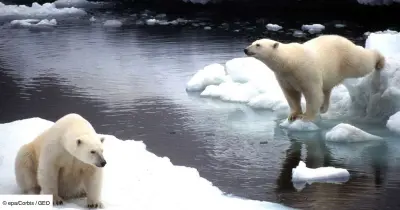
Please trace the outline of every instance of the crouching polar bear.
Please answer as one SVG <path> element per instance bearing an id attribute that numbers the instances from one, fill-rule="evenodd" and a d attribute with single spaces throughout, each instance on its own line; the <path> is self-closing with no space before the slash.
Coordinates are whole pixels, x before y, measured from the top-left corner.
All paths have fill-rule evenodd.
<path id="1" fill-rule="evenodd" d="M 100 200 L 102 184 L 102 168 L 106 165 L 106 161 L 103 156 L 103 145 L 104 137 L 100 137 L 90 123 L 80 115 L 72 113 L 64 116 L 58 120 L 53 125 L 38 136 L 31 142 L 22 146 L 17 154 L 15 162 L 15 173 L 18 186 L 22 189 L 25 194 L 49 194 L 53 195 L 53 204 L 58 205 L 62 205 L 64 199 L 87 197 L 87 206 L 90 208 L 103 208 L 103 204 Z"/>
<path id="2" fill-rule="evenodd" d="M 385 59 L 383 55 L 376 50 L 367 49 L 356 45 L 346 38 L 336 35 L 321 35 L 302 44 L 298 43 L 283 43 L 269 39 L 260 39 L 255 41 L 244 49 L 244 53 L 248 56 L 253 57 L 261 61 L 269 67 L 274 73 L 287 101 L 290 108 L 289 121 L 297 119 L 302 119 L 305 121 L 314 121 L 318 112 L 326 113 L 329 107 L 331 90 L 345 79 L 362 77 L 376 70 L 381 70 L 385 64 Z M 306 109 L 304 115 L 301 106 L 301 94 L 303 94 L 306 101 Z"/>

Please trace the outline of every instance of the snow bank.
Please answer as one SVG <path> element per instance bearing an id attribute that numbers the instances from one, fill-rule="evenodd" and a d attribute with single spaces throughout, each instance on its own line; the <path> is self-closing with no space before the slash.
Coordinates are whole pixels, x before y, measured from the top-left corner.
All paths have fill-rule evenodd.
<path id="1" fill-rule="evenodd" d="M 334 127 L 329 131 L 325 134 L 325 138 L 327 141 L 342 142 L 362 142 L 367 141 L 382 140 L 382 138 L 381 137 L 370 134 L 352 125 L 344 123 L 340 123 Z"/>
<path id="2" fill-rule="evenodd" d="M 298 166 L 292 170 L 292 181 L 296 189 L 300 190 L 304 188 L 306 184 L 311 184 L 316 182 L 329 183 L 343 183 L 348 181 L 350 176 L 349 172 L 345 169 L 332 167 L 322 167 L 314 169 L 308 168 L 304 162 L 300 161 Z"/>
<path id="3" fill-rule="evenodd" d="M 386 124 L 386 127 L 390 130 L 397 133 L 398 134 L 400 134 L 400 111 L 397 112 L 389 118 Z"/>
<path id="4" fill-rule="evenodd" d="M 87 14 L 84 10 L 76 8 L 60 8 L 62 9 L 56 8 L 55 3 L 45 3 L 41 5 L 37 3 L 32 3 L 32 6 L 30 7 L 23 5 L 8 5 L 0 4 L 0 21 L 7 21 L 25 19 L 48 19 L 57 18 L 78 17 L 82 16 Z"/>
<path id="5" fill-rule="evenodd" d="M 156 210 L 163 209 L 184 210 L 225 209 L 240 210 L 245 209 L 254 210 L 277 209 L 288 209 L 280 204 L 242 199 L 225 195 L 209 181 L 200 177 L 197 169 L 181 166 L 174 166 L 167 157 L 158 157 L 154 154 L 146 150 L 146 146 L 140 141 L 122 141 L 113 136 L 106 135 L 104 155 L 108 163 L 104 170 L 102 198 L 106 208 L 121 209 L 137 209 Z M 2 135 L 0 139 L 0 166 L 1 170 L 0 177 L 0 194 L 18 194 L 19 190 L 16 184 L 14 172 L 14 159 L 20 146 L 30 141 L 42 131 L 51 126 L 53 122 L 38 118 L 30 118 L 0 125 L 0 131 Z M 68 201 L 63 207 L 84 209 L 86 203 L 84 199 Z"/>

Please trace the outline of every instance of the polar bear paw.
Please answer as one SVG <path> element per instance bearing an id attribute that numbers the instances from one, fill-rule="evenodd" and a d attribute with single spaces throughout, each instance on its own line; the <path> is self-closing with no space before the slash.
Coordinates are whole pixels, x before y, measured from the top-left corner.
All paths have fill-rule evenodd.
<path id="1" fill-rule="evenodd" d="M 53 195 L 53 205 L 63 205 L 64 202 L 62 198 L 56 195 Z"/>
<path id="2" fill-rule="evenodd" d="M 302 115 L 302 113 L 296 112 L 292 112 L 288 117 L 288 121 L 291 122 L 295 121 L 295 120 L 300 118 Z"/>
<path id="3" fill-rule="evenodd" d="M 104 207 L 104 205 L 100 202 L 89 202 L 87 205 L 88 208 L 98 208 L 103 209 Z"/>

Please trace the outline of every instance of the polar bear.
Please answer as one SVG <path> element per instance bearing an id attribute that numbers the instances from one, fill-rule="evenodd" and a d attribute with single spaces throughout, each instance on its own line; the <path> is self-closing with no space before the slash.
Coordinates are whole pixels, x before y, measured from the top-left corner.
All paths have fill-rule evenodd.
<path id="1" fill-rule="evenodd" d="M 376 70 L 381 70 L 385 64 L 385 59 L 383 55 L 376 50 L 366 49 L 353 43 L 349 40 L 339 35 L 321 35 L 302 44 L 298 43 L 283 43 L 269 39 L 260 39 L 255 41 L 244 49 L 244 53 L 248 56 L 253 57 L 261 61 L 269 67 L 274 73 L 288 103 L 290 108 L 289 121 L 293 121 L 297 119 L 301 119 L 305 121 L 314 121 L 318 112 L 326 113 L 329 107 L 331 90 L 345 79 L 362 77 Z M 304 114 L 301 105 L 301 94 L 303 94 L 306 101 L 306 109 Z"/>
<path id="2" fill-rule="evenodd" d="M 100 137 L 89 122 L 81 116 L 75 113 L 71 113 L 64 116 L 58 120 L 49 128 L 43 132 L 31 142 L 22 146 L 18 152 L 15 161 L 15 172 L 17 184 L 25 194 L 49 194 L 53 195 L 53 205 L 62 205 L 64 199 L 78 198 L 87 196 L 87 206 L 90 208 L 104 208 L 100 199 L 102 184 L 102 169 L 106 165 L 106 161 L 103 155 L 103 147 L 104 137 Z"/>

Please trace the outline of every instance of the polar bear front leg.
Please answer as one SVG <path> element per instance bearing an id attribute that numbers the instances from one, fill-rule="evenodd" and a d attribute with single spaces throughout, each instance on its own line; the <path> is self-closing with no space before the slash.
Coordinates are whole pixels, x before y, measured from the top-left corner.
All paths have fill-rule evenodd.
<path id="1" fill-rule="evenodd" d="M 50 164 L 50 162 L 45 160 L 39 162 L 38 171 L 38 182 L 41 188 L 41 194 L 49 194 L 53 195 L 53 205 L 62 205 L 63 203 L 63 199 L 59 196 L 58 191 L 58 180 L 60 168 L 59 168 L 53 164 Z"/>
<path id="2" fill-rule="evenodd" d="M 86 189 L 87 199 L 87 207 L 90 208 L 105 208 L 100 200 L 102 187 L 102 179 L 103 173 L 101 169 L 96 169 L 92 176 L 85 176 L 84 179 L 84 185 Z"/>
<path id="3" fill-rule="evenodd" d="M 278 78 L 277 79 L 279 84 L 282 90 L 290 108 L 290 113 L 288 117 L 288 121 L 294 121 L 298 116 L 302 115 L 301 98 L 301 92 L 296 91 L 296 90 L 289 86 L 289 84 Z"/>

